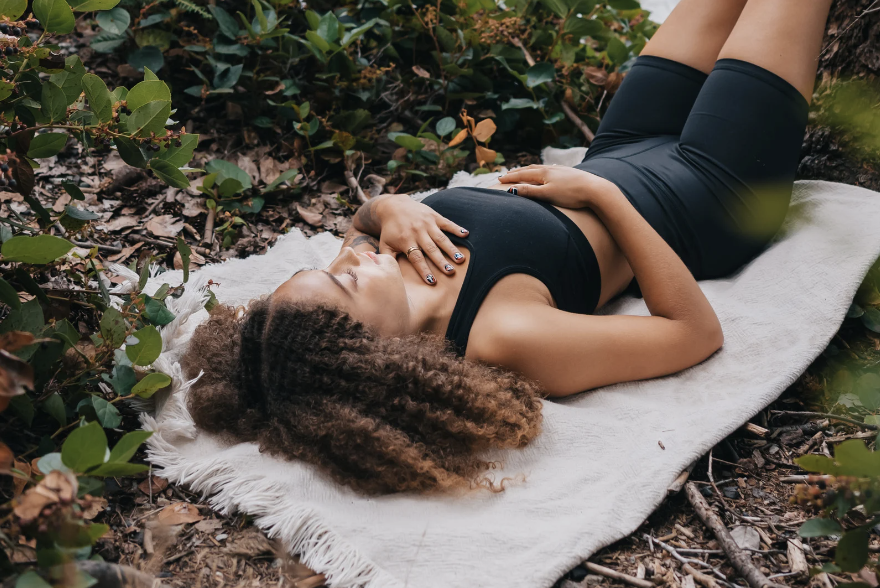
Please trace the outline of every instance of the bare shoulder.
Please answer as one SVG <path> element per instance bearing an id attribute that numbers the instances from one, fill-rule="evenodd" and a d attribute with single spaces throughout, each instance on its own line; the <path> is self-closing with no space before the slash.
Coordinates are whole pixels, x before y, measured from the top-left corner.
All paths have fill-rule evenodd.
<path id="1" fill-rule="evenodd" d="M 470 359 L 497 365 L 505 365 L 504 358 L 511 344 L 534 327 L 535 309 L 555 309 L 555 302 L 547 287 L 538 279 L 525 274 L 513 274 L 503 278 L 496 283 L 482 303 L 471 328 L 466 356 Z"/>

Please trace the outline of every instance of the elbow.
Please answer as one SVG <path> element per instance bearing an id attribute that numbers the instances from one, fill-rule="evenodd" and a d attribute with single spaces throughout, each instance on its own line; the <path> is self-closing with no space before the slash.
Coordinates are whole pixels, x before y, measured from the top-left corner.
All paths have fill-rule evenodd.
<path id="1" fill-rule="evenodd" d="M 705 329 L 705 332 L 703 336 L 705 343 L 706 357 L 708 357 L 717 351 L 723 346 L 724 340 L 723 330 L 719 320 L 713 313 L 711 320 Z"/>

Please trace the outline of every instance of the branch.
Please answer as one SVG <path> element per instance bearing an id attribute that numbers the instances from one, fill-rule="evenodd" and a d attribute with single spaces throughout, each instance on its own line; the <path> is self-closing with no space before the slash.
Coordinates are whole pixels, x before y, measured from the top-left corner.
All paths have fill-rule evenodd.
<path id="1" fill-rule="evenodd" d="M 689 482 L 685 488 L 686 496 L 702 522 L 713 532 L 722 548 L 739 574 L 745 579 L 752 588 L 783 588 L 782 586 L 771 581 L 754 565 L 749 554 L 740 548 L 733 539 L 723 522 L 706 501 L 700 493 L 697 487 L 693 482 Z"/>
<path id="2" fill-rule="evenodd" d="M 788 416 L 821 417 L 841 421 L 866 429 L 874 431 L 878 430 L 878 426 L 866 423 L 850 418 L 828 413 L 804 411 L 780 411 L 774 410 L 770 412 L 775 415 Z"/>

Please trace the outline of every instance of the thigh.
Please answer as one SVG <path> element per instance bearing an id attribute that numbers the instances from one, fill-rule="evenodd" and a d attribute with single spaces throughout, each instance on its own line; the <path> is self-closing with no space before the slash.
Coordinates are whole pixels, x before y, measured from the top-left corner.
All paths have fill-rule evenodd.
<path id="1" fill-rule="evenodd" d="M 707 74 L 689 66 L 666 58 L 650 55 L 638 57 L 613 98 L 598 128 L 596 136 L 587 153 L 587 159 L 609 145 L 624 141 L 659 135 L 679 135 L 706 78 Z"/>
<path id="2" fill-rule="evenodd" d="M 755 237 L 769 239 L 779 227 L 787 211 L 807 122 L 808 104 L 795 87 L 778 76 L 754 64 L 734 59 L 720 59 L 710 74 L 699 95 L 682 132 L 680 140 L 680 150 L 707 175 L 725 179 L 725 184 L 734 187 L 736 224 L 751 229 Z"/>

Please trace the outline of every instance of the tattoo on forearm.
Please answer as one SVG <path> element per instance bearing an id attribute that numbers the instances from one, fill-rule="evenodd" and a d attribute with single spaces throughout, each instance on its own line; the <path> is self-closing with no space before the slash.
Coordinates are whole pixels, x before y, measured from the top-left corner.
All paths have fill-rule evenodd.
<path id="1" fill-rule="evenodd" d="M 350 240 L 346 239 L 343 244 L 343 246 L 348 246 L 354 248 L 362 244 L 367 244 L 371 246 L 377 254 L 379 250 L 379 244 L 377 240 L 373 237 L 369 235 L 358 235 Z"/>
<path id="2" fill-rule="evenodd" d="M 380 235 L 381 229 L 381 224 L 376 213 L 376 207 L 377 199 L 371 199 L 362 205 L 358 210 L 355 216 L 355 220 L 363 232 L 376 236 Z"/>

